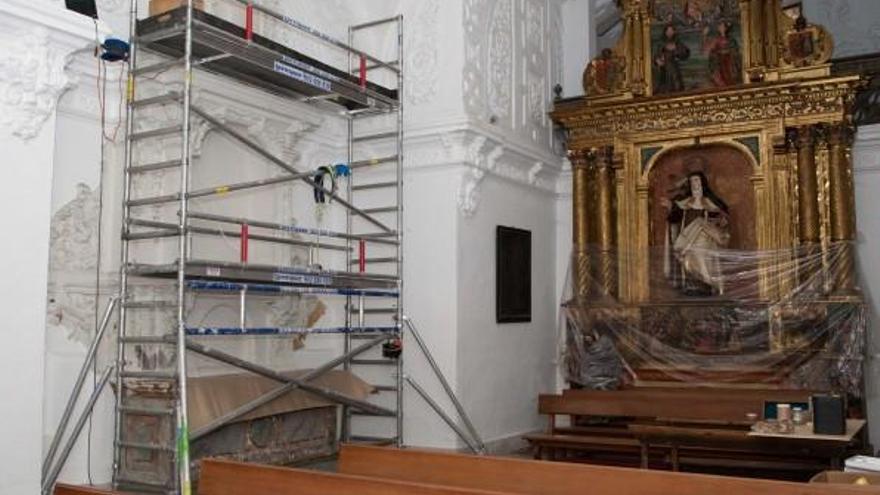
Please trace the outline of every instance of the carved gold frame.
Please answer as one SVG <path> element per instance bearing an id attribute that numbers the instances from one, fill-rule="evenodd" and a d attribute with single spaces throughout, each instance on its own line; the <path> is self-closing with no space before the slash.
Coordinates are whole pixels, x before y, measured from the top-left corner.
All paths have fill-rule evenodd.
<path id="1" fill-rule="evenodd" d="M 780 0 L 739 0 L 742 44 L 742 79 L 745 83 L 828 76 L 830 72 L 829 62 L 833 49 L 833 39 L 823 27 L 811 24 L 808 28 L 814 33 L 817 49 L 816 54 L 808 60 L 795 63 L 787 57 L 785 41 L 787 34 L 794 29 L 794 20 L 784 14 Z M 591 85 L 589 75 L 584 72 L 585 94 L 595 98 L 616 100 L 653 95 L 653 73 L 651 35 L 651 25 L 653 21 L 653 0 L 618 0 L 624 27 L 622 37 L 612 51 L 614 56 L 625 60 L 624 73 L 621 78 L 627 82 L 610 91 L 597 91 L 596 85 Z"/>
<path id="2" fill-rule="evenodd" d="M 856 76 L 796 81 L 782 81 L 712 93 L 618 101 L 577 100 L 559 103 L 552 117 L 569 131 L 569 154 L 574 167 L 574 251 L 599 260 L 584 260 L 575 267 L 575 278 L 584 287 L 598 279 L 604 293 L 627 305 L 650 302 L 649 231 L 649 170 L 667 152 L 690 145 L 716 143 L 740 149 L 753 164 L 752 185 L 756 203 L 755 230 L 758 250 L 769 251 L 815 244 L 817 249 L 826 248 L 833 242 L 854 239 L 854 219 L 848 134 L 851 102 L 861 80 Z M 771 268 L 759 279 L 761 299 L 777 300 L 797 281 L 783 278 L 770 279 Z M 611 267 L 607 252 L 632 253 L 632 261 Z M 642 149 L 659 147 L 659 151 L 642 168 Z M 828 291 L 848 292 L 853 288 L 851 280 L 843 280 Z M 742 142 L 747 139 L 757 140 L 754 151 Z M 791 132 L 801 133 L 796 140 Z"/>

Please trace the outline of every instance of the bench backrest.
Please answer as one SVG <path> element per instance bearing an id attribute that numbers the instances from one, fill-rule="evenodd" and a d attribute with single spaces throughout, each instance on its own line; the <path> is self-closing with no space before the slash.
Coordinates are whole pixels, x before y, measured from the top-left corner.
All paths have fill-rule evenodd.
<path id="1" fill-rule="evenodd" d="M 92 487 L 77 486 L 64 484 L 56 484 L 53 493 L 56 495 L 121 495 L 120 492 L 116 492 Z"/>
<path id="2" fill-rule="evenodd" d="M 344 445 L 341 450 L 337 469 L 340 473 L 411 482 L 419 482 L 465 488 L 499 491 L 518 494 L 564 495 L 588 493 L 592 495 L 708 495 L 714 494 L 735 495 L 849 495 L 866 494 L 862 488 L 849 485 L 807 484 L 611 467 L 446 453 L 413 449 L 398 450 L 390 448 Z"/>
<path id="3" fill-rule="evenodd" d="M 431 485 L 417 482 L 409 482 L 340 474 L 218 460 L 202 460 L 198 494 L 203 495 L 338 495 L 348 494 L 369 495 L 505 495 L 505 492 L 497 492 Z"/>
<path id="4" fill-rule="evenodd" d="M 565 391 L 562 395 L 546 394 L 539 396 L 539 411 L 543 414 L 564 414 L 594 416 L 615 416 L 645 418 L 664 418 L 688 420 L 703 420 L 733 422 L 745 422 L 749 413 L 754 413 L 761 417 L 765 401 L 792 402 L 809 402 L 810 391 L 712 389 L 702 388 L 682 389 L 646 388 L 609 391 L 581 390 Z"/>

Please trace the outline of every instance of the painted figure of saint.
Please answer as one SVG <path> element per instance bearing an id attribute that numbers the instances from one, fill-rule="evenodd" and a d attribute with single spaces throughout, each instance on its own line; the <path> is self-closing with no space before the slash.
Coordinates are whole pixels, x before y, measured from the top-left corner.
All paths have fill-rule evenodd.
<path id="1" fill-rule="evenodd" d="M 664 28 L 661 43 L 655 49 L 653 62 L 656 68 L 656 83 L 654 87 L 656 94 L 679 92 L 685 89 L 680 63 L 690 58 L 690 49 L 678 39 L 676 28 L 673 24 L 667 24 Z"/>
<path id="2" fill-rule="evenodd" d="M 799 16 L 795 22 L 794 26 L 795 30 L 787 35 L 788 46 L 791 57 L 797 62 L 801 61 L 808 58 L 814 54 L 815 50 L 815 45 L 813 39 L 813 32 L 808 29 L 808 24 L 805 17 Z"/>
<path id="3" fill-rule="evenodd" d="M 718 250 L 726 248 L 730 240 L 729 219 L 728 206 L 711 189 L 704 173 L 695 172 L 688 175 L 683 185 L 685 192 L 677 195 L 671 200 L 667 199 L 662 202 L 669 211 L 667 218 L 667 233 L 665 243 L 664 273 L 674 287 L 688 295 L 722 295 L 724 291 L 724 281 L 717 255 Z"/>
<path id="4" fill-rule="evenodd" d="M 735 38 L 731 35 L 732 23 L 726 21 L 722 21 L 717 24 L 717 36 L 709 38 L 709 27 L 705 28 L 703 32 L 704 38 L 704 50 L 708 55 L 709 73 L 712 84 L 716 87 L 726 87 L 741 83 L 741 57 L 739 47 Z"/>
<path id="5" fill-rule="evenodd" d="M 603 94 L 615 90 L 619 84 L 622 68 L 620 62 L 614 55 L 611 49 L 606 48 L 602 52 L 600 56 L 593 60 L 588 67 L 585 76 L 585 90 L 589 93 Z"/>

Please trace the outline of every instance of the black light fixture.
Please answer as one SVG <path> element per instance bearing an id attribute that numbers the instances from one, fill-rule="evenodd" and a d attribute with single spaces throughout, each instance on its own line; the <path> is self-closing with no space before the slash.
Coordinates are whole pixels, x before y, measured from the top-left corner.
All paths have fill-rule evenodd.
<path id="1" fill-rule="evenodd" d="M 95 0 L 65 0 L 66 9 L 79 13 L 88 17 L 96 19 L 98 18 L 98 14 Z"/>

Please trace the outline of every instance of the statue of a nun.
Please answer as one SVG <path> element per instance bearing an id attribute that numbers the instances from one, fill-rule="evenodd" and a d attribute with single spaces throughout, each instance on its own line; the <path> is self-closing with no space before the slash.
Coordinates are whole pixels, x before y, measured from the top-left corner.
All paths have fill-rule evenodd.
<path id="1" fill-rule="evenodd" d="M 674 287 L 687 295 L 704 296 L 724 294 L 724 282 L 718 255 L 718 251 L 727 247 L 730 240 L 728 206 L 710 188 L 707 178 L 703 172 L 694 172 L 689 174 L 682 185 L 684 191 L 670 200 L 664 200 L 663 204 L 669 211 L 667 218 L 667 228 L 664 250 L 664 273 Z"/>

